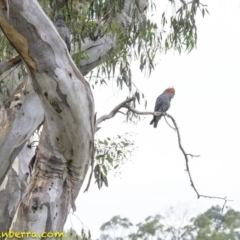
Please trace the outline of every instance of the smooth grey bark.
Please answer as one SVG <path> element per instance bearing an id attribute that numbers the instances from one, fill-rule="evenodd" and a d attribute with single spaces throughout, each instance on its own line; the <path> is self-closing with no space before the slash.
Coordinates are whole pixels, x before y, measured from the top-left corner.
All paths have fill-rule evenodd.
<path id="1" fill-rule="evenodd" d="M 0 232 L 6 232 L 11 224 L 13 218 L 20 200 L 26 188 L 30 178 L 28 168 L 28 160 L 34 153 L 34 149 L 29 147 L 30 142 L 28 140 L 24 146 L 22 150 L 19 154 L 15 159 L 10 169 L 5 177 L 3 182 L 0 188 L 0 200 L 1 198 L 0 207 L 0 216 L 2 216 L 0 219 Z"/>
<path id="2" fill-rule="evenodd" d="M 21 90 L 16 92 L 11 100 L 8 104 L 10 106 L 1 106 L 0 111 L 0 166 L 1 164 L 0 173 L 0 183 L 2 183 L 7 173 L 13 162 L 20 152 L 27 141 L 39 125 L 43 120 L 44 113 L 42 107 L 39 108 L 41 105 L 39 97 L 34 93 L 31 84 L 30 79 L 27 79 L 20 89 Z"/>
<path id="3" fill-rule="evenodd" d="M 68 53 L 66 47 L 52 23 L 42 10 L 37 1 L 19 0 L 11 0 L 9 6 L 9 10 L 3 1 L 0 1 L 0 6 L 1 10 L 0 23 L 2 30 L 11 43 L 17 50 L 27 65 L 32 81 L 33 87 L 39 98 L 44 112 L 45 118 L 42 132 L 36 155 L 33 174 L 15 214 L 11 227 L 12 231 L 47 232 L 51 232 L 62 231 L 67 215 L 71 207 L 74 208 L 74 201 L 78 193 L 86 174 L 93 153 L 94 131 L 94 102 L 89 85 L 85 80 L 75 65 Z M 10 127 L 6 129 L 14 130 L 14 137 L 24 136 L 25 131 L 25 127 L 19 127 L 15 129 Z M 8 115 L 3 112 L 6 121 L 5 124 L 10 123 L 7 119 Z M 5 131 L 5 137 L 9 136 L 9 131 Z M 18 105 L 21 112 L 23 106 Z M 16 146 L 14 141 L 11 146 Z M 0 146 L 4 146 L 3 141 Z"/>
<path id="4" fill-rule="evenodd" d="M 71 122 L 68 126 L 63 124 L 64 119 L 55 125 L 50 124 L 53 120 L 53 111 L 62 116 L 61 104 L 63 101 L 63 108 L 69 108 L 67 97 L 72 92 L 75 87 L 68 91 L 64 87 L 68 84 L 65 82 L 58 82 L 53 76 L 57 73 L 49 66 L 48 58 L 55 59 L 50 65 L 58 65 L 59 61 L 65 62 L 62 65 L 66 70 L 64 78 L 72 79 L 71 73 L 67 71 L 72 67 L 73 72 L 78 72 L 66 52 L 57 54 L 59 48 L 63 50 L 64 47 L 59 39 L 55 40 L 51 42 L 49 38 L 55 30 L 47 23 L 45 31 L 51 34 L 44 34 L 37 36 L 43 30 L 42 27 L 45 23 L 39 26 L 35 19 L 33 19 L 36 23 L 35 27 L 40 28 L 39 32 L 32 29 L 24 35 L 23 25 L 32 23 L 32 17 L 42 19 L 42 17 L 37 14 L 32 15 L 26 11 L 19 14 L 22 16 L 11 19 L 16 9 L 15 1 L 13 1 L 15 9 L 9 8 L 10 18 L 6 18 L 6 7 L 3 1 L 0 1 L 0 5 L 4 17 L 0 18 L 1 26 L 7 28 L 6 23 L 7 21 L 22 34 L 27 38 L 27 41 L 16 35 L 20 42 L 15 42 L 16 49 L 23 49 L 22 56 L 31 71 L 36 93 L 37 92 L 41 98 L 41 102 L 38 96 L 33 90 L 29 80 L 27 85 L 23 85 L 11 100 L 7 107 L 1 106 L 0 111 L 0 132 L 6 131 L 4 135 L 0 134 L 0 143 L 4 142 L 6 137 L 11 144 L 0 144 L 0 156 L 5 156 L 5 158 L 0 157 L 0 163 L 6 166 L 0 170 L 0 178 L 1 182 L 0 191 L 5 185 L 4 180 L 8 170 L 14 160 L 30 136 L 43 121 L 44 111 L 48 111 L 49 107 L 55 109 L 47 116 L 44 128 L 46 132 L 42 134 L 41 143 L 36 155 L 38 160 L 34 168 L 42 171 L 34 171 L 33 176 L 23 200 L 32 204 L 32 210 L 35 209 L 36 202 L 31 202 L 28 198 L 29 193 L 34 189 L 43 190 L 52 189 L 53 185 L 49 184 L 50 181 L 43 181 L 39 180 L 39 175 L 41 179 L 47 175 L 42 174 L 44 172 L 55 177 L 53 170 L 61 175 L 62 180 L 54 182 L 54 188 L 59 189 L 63 187 L 63 192 L 59 191 L 54 198 L 58 204 L 63 205 L 69 210 L 70 207 L 69 202 L 74 208 L 74 201 L 80 189 L 88 168 L 89 161 L 78 162 L 74 162 L 71 155 L 69 167 L 66 174 L 66 156 L 62 153 L 56 158 L 52 155 L 46 157 L 43 152 L 48 155 L 53 151 L 58 153 L 55 148 L 48 149 L 50 145 L 56 145 L 57 149 L 67 144 L 68 151 L 71 147 L 63 140 L 67 133 L 74 132 L 74 128 L 68 132 L 69 128 L 74 120 L 67 119 Z M 107 53 L 117 47 L 114 36 L 108 35 L 94 41 L 85 38 L 85 42 L 82 46 L 88 57 L 81 60 L 79 68 L 84 75 L 103 62 L 107 60 Z M 124 9 L 122 13 L 118 15 L 112 20 L 119 23 L 130 24 L 132 19 L 129 14 L 129 10 L 136 10 L 135 0 L 126 0 Z M 28 132 L 19 136 L 8 134 L 16 132 L 16 126 L 21 126 L 21 121 L 28 124 L 22 126 Z M 49 134 L 54 129 L 59 127 L 65 129 L 65 132 L 59 132 L 54 135 L 62 135 L 53 140 Z M 148 0 L 141 0 L 139 4 L 140 14 L 148 5 Z M 26 213 L 22 213 L 21 204 L 16 217 L 23 219 Z M 59 218 L 62 226 L 65 221 L 66 211 Z M 34 1 L 30 8 L 34 7 L 35 11 L 41 11 Z M 32 157 L 33 152 L 24 158 L 27 163 Z M 49 55 L 43 53 L 45 50 L 55 54 L 55 58 Z M 54 89 L 55 93 L 51 92 L 52 96 L 46 91 L 44 93 L 44 86 L 47 90 Z M 11 66 L 9 62 L 1 65 L 7 69 Z M 93 142 L 89 141 L 89 153 L 91 153 Z M 18 1 L 23 3 L 22 7 L 27 8 L 26 4 L 30 3 L 26 1 Z M 37 76 L 34 64 L 40 72 L 41 76 Z M 52 78 L 54 84 L 40 84 L 46 81 L 51 82 Z M 17 201 L 11 205 L 12 209 L 16 209 Z M 36 61 L 31 61 L 32 55 L 36 56 L 37 53 Z M 19 181 L 24 185 L 26 180 L 21 178 Z M 11 221 L 12 217 L 9 211 L 7 216 Z M 8 230 L 8 224 L 0 223 Z M 93 136 L 93 127 L 88 135 Z M 23 17 L 24 23 L 19 23 L 21 17 Z M 61 162 L 56 169 L 55 162 Z M 29 48 L 29 56 L 24 48 Z M 14 173 L 13 178 L 18 178 L 18 175 Z M 38 46 L 35 38 L 39 37 Z M 25 173 L 29 172 L 26 166 L 25 166 Z M 91 125 L 94 117 L 91 114 Z M 49 44 L 50 48 L 44 46 L 44 44 Z M 65 191 L 70 189 L 70 195 Z M 63 197 L 63 202 L 57 202 Z M 40 200 L 37 205 L 43 205 Z M 76 173 L 78 168 L 81 173 Z M 75 110 L 77 104 L 73 104 Z M 70 146 L 73 141 L 69 140 Z M 68 177 L 69 172 L 73 175 Z M 20 226 L 15 224 L 16 229 Z M 23 153 L 28 150 L 24 148 Z M 56 139 L 60 139 L 56 144 Z M 83 79 L 78 73 L 79 78 Z M 29 43 L 31 39 L 32 45 Z M 46 76 L 41 72 L 45 72 Z M 68 117 L 67 113 L 64 117 Z M 6 187 L 4 191 L 8 191 Z M 30 37 L 31 34 L 35 35 Z"/>
<path id="5" fill-rule="evenodd" d="M 116 44 L 114 36 L 103 36 L 102 38 L 95 41 L 93 41 L 87 38 L 86 37 L 85 42 L 82 46 L 83 48 L 82 50 L 87 52 L 88 58 L 82 60 L 80 68 L 84 75 L 100 64 L 104 58 L 106 61 L 106 55 L 114 45 L 116 48 Z M 4 156 L 9 159 L 8 162 L 12 162 L 17 154 L 20 150 L 29 137 L 41 123 L 43 118 L 43 112 L 41 109 L 40 101 L 38 105 L 37 100 L 31 104 L 36 111 L 31 112 L 29 111 L 25 111 L 21 119 L 25 122 L 29 122 L 28 119 L 34 119 L 34 125 L 28 127 L 32 128 L 28 132 L 29 134 L 24 138 L 25 142 L 18 138 L 11 139 L 12 146 L 17 146 L 18 148 L 14 150 L 6 148 L 6 144 L 4 149 L 0 147 L 0 154 Z M 119 23 L 127 24 L 131 22 L 131 18 L 129 12 L 135 11 L 137 7 L 134 0 L 126 0 L 124 8 L 122 13 L 117 15 L 113 20 Z M 12 114 L 12 109 L 7 107 L 7 109 L 2 106 L 0 110 L 0 122 L 4 119 L 5 123 L 3 124 L 8 125 L 8 132 L 13 126 L 10 121 L 15 121 L 15 125 L 19 125 L 18 120 L 14 120 L 16 114 Z M 148 5 L 148 0 L 140 0 L 139 3 L 139 7 L 140 13 L 145 10 Z M 21 103 L 24 107 L 25 103 L 24 102 L 26 98 L 24 94 L 26 89 L 22 88 L 16 97 L 22 99 Z M 0 185 L 6 173 L 5 167 L 0 173 Z M 5 135 L 0 135 L 0 143 L 5 141 Z M 28 85 L 28 91 L 33 92 L 32 94 L 36 94 L 30 89 L 32 85 Z M 0 123 L 0 132 L 2 131 L 3 126 Z M 11 164 L 7 164 L 8 168 Z M 6 126 L 3 128 L 6 129 Z M 0 163 L 1 164 L 1 158 Z M 2 160 L 3 161 L 7 160 Z"/>

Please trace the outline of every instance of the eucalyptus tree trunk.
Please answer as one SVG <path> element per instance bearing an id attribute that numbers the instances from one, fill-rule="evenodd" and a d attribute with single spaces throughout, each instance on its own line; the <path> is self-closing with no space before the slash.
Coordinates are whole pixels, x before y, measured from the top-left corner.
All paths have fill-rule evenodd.
<path id="1" fill-rule="evenodd" d="M 60 37 L 52 22 L 43 11 L 37 1 L 22 0 L 0 1 L 0 25 L 3 32 L 25 63 L 28 70 L 28 75 L 24 83 L 19 86 L 11 99 L 0 106 L 0 212 L 5 216 L 0 221 L 0 231 L 6 231 L 9 227 L 16 232 L 24 231 L 40 233 L 62 231 L 67 216 L 71 208 L 75 209 L 74 201 L 78 194 L 86 175 L 88 168 L 93 157 L 95 125 L 94 113 L 95 115 L 94 101 L 89 84 L 83 76 L 107 59 L 107 53 L 117 48 L 117 43 L 113 35 L 107 35 L 93 41 L 86 37 L 81 50 L 86 52 L 88 57 L 80 61 L 80 65 L 76 66 L 68 52 L 65 44 Z M 123 11 L 112 20 L 119 24 L 127 24 L 132 21 L 129 12 L 138 9 L 141 13 L 148 5 L 148 0 L 141 0 L 137 9 L 134 0 L 126 0 Z M 35 155 L 29 140 L 33 132 L 43 123 L 42 132 Z M 7 70 L 20 60 L 18 56 L 15 61 L 4 62 L 0 67 L 1 71 Z M 30 160 L 33 170 L 30 177 L 28 166 Z"/>
<path id="2" fill-rule="evenodd" d="M 93 152 L 95 127 L 94 122 L 94 100 L 89 85 L 77 68 L 71 58 L 65 46 L 53 24 L 42 10 L 39 4 L 35 1 L 15 0 L 5 5 L 3 1 L 0 2 L 1 11 L 0 24 L 3 31 L 10 42 L 15 47 L 26 64 L 33 88 L 37 94 L 41 104 L 38 116 L 44 111 L 44 122 L 40 140 L 35 156 L 33 173 L 14 216 L 11 227 L 14 232 L 28 231 L 37 233 L 62 231 L 68 213 L 71 207 L 75 210 L 74 201 L 84 180 Z M 2 183 L 11 163 L 24 143 L 39 123 L 37 118 L 30 118 L 30 123 L 26 117 L 25 113 L 31 111 L 38 111 L 34 105 L 28 106 L 26 100 L 24 105 L 18 104 L 15 112 L 13 106 L 9 112 L 2 112 L 5 121 L 1 126 L 1 146 L 9 151 L 1 150 L 3 153 L 11 151 L 11 161 L 6 160 L 5 155 L 1 155 L 1 162 L 4 166 L 1 170 L 1 181 Z M 29 125 L 30 129 L 26 129 L 24 124 Z M 25 91 L 26 96 L 30 95 L 29 91 Z M 16 137 L 18 143 L 16 147 Z"/>

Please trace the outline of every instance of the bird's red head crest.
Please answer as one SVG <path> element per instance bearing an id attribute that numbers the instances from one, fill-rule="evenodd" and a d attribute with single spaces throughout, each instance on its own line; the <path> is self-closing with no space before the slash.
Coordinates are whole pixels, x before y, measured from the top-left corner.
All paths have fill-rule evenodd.
<path id="1" fill-rule="evenodd" d="M 172 87 L 167 88 L 166 90 L 168 93 L 169 94 L 173 96 L 175 95 L 175 89 Z"/>

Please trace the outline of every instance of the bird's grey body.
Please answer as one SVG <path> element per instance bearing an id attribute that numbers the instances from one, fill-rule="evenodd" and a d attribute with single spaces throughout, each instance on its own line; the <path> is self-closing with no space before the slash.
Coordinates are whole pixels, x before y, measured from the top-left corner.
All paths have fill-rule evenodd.
<path id="1" fill-rule="evenodd" d="M 65 42 L 70 53 L 71 48 L 70 39 L 70 34 L 69 30 L 64 21 L 64 18 L 62 14 L 58 14 L 56 18 L 55 26 L 59 33 L 59 34 Z"/>
<path id="2" fill-rule="evenodd" d="M 175 95 L 175 91 L 174 88 L 169 88 L 165 90 L 156 100 L 154 111 L 155 112 L 161 112 L 165 113 L 170 107 L 171 100 L 174 96 Z M 154 124 L 154 128 L 156 128 L 160 119 L 161 119 L 162 115 L 160 116 L 154 116 L 150 124 Z"/>

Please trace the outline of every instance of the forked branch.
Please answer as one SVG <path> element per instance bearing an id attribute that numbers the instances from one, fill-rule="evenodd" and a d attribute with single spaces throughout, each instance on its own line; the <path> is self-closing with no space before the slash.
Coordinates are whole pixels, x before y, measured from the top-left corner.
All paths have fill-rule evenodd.
<path id="1" fill-rule="evenodd" d="M 104 121 L 112 118 L 118 113 L 121 108 L 126 107 L 126 104 L 129 103 L 135 99 L 135 97 L 131 97 L 133 98 L 129 98 L 124 101 L 118 105 L 108 114 L 104 115 L 97 119 L 95 128 L 96 130 L 96 131 L 100 129 L 100 128 L 97 127 L 100 123 Z"/>

